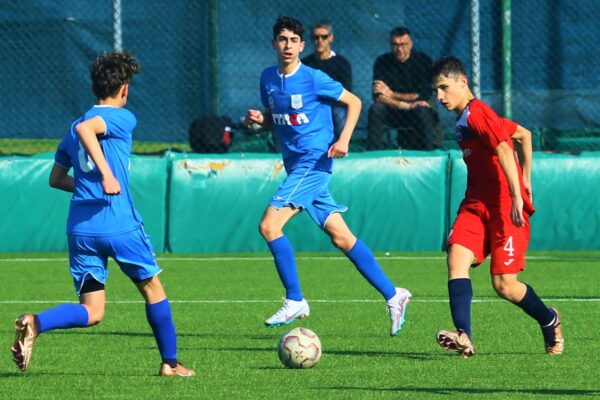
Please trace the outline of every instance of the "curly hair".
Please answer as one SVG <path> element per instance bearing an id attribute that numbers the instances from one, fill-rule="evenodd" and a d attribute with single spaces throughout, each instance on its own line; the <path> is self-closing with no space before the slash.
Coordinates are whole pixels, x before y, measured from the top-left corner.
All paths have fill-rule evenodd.
<path id="1" fill-rule="evenodd" d="M 98 99 L 104 99 L 115 96 L 119 91 L 122 85 L 127 84 L 131 81 L 134 74 L 140 73 L 141 67 L 134 57 L 132 53 L 125 51 L 117 52 L 103 52 L 91 63 L 89 69 L 92 82 L 92 91 Z"/>
<path id="2" fill-rule="evenodd" d="M 303 42 L 304 28 L 301 22 L 294 18 L 286 16 L 280 16 L 276 21 L 273 27 L 273 40 L 277 39 L 277 37 L 284 29 L 290 31 L 299 36 Z"/>

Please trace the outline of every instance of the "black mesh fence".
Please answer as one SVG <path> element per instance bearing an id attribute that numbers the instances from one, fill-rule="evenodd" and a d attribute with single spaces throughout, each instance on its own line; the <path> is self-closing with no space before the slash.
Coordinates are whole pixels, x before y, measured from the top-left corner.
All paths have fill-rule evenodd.
<path id="1" fill-rule="evenodd" d="M 334 35 L 330 46 L 337 56 L 347 58 L 352 70 L 352 91 L 363 100 L 363 110 L 352 144 L 354 152 L 377 148 L 454 148 L 453 133 L 454 115 L 441 108 L 432 96 L 429 100 L 428 120 L 404 121 L 384 120 L 378 131 L 378 143 L 372 144 L 374 123 L 369 111 L 379 102 L 372 95 L 375 61 L 391 51 L 389 30 L 401 26 L 409 28 L 414 51 L 433 59 L 452 54 L 464 60 L 475 92 L 495 109 L 533 131 L 536 150 L 563 152 L 600 151 L 600 82 L 599 8 L 595 1 L 580 0 L 532 1 L 473 0 L 401 1 L 396 0 L 344 1 L 211 0 L 201 1 L 115 0 L 45 1 L 26 0 L 17 2 L 1 1 L 0 24 L 0 71 L 4 82 L 0 86 L 0 154 L 27 154 L 52 151 L 73 120 L 95 103 L 89 83 L 88 64 L 100 51 L 124 48 L 134 52 L 142 65 L 142 73 L 134 78 L 128 108 L 138 116 L 134 152 L 153 153 L 169 149 L 204 152 L 272 152 L 275 148 L 270 132 L 245 128 L 239 123 L 248 108 L 261 108 L 258 82 L 261 71 L 277 61 L 271 44 L 273 23 L 279 15 L 291 15 L 301 20 L 307 29 L 305 57 L 316 51 L 310 25 L 323 18 L 332 22 Z M 217 136 L 215 143 L 205 138 L 209 135 Z M 400 76 L 390 68 L 392 79 Z"/>

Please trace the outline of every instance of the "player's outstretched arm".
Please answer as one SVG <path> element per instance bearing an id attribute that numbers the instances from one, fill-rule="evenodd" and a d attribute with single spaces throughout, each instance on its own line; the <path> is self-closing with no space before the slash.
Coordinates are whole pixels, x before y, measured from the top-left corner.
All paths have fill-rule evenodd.
<path id="1" fill-rule="evenodd" d="M 357 124 L 362 106 L 361 100 L 355 95 L 347 90 L 343 90 L 342 94 L 339 99 L 339 101 L 347 106 L 347 114 L 344 126 L 337 141 L 328 149 L 328 157 L 336 157 L 334 158 L 344 157 L 349 152 L 349 145 L 352 135 Z"/>
<path id="2" fill-rule="evenodd" d="M 507 142 L 501 142 L 496 148 L 496 152 L 500 164 L 509 184 L 513 204 L 512 205 L 511 216 L 513 223 L 517 226 L 525 226 L 525 220 L 523 216 L 523 199 L 521 193 L 518 171 L 513 149 Z"/>
<path id="3" fill-rule="evenodd" d="M 65 168 L 65 167 L 59 164 L 55 163 L 52 168 L 49 179 L 49 184 L 51 187 L 69 192 L 74 192 L 75 186 L 74 180 L 72 176 L 68 175 L 69 168 Z"/>
<path id="4" fill-rule="evenodd" d="M 97 135 L 102 134 L 107 130 L 103 119 L 97 116 L 80 123 L 76 127 L 76 131 L 83 146 L 99 170 L 102 177 L 102 184 L 105 194 L 110 195 L 118 195 L 121 191 L 120 184 L 114 176 L 108 164 L 98 141 Z"/>
<path id="5" fill-rule="evenodd" d="M 515 146 L 521 167 L 522 168 L 524 185 L 531 200 L 532 198 L 531 175 L 532 163 L 532 145 L 531 132 L 525 128 L 517 124 L 517 128 L 512 137 L 515 142 Z"/>

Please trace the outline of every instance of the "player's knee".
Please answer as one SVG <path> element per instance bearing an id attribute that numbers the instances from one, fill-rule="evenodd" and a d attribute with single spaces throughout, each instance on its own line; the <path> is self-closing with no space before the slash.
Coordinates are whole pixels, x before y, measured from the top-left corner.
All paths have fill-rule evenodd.
<path id="1" fill-rule="evenodd" d="M 351 250 L 352 247 L 355 241 L 355 240 L 352 236 L 338 235 L 333 235 L 329 238 L 331 238 L 331 243 L 337 248 L 346 253 Z"/>
<path id="2" fill-rule="evenodd" d="M 84 304 L 88 312 L 88 326 L 91 326 L 98 325 L 103 319 L 105 312 L 104 306 L 96 305 L 96 306 Z"/>
<path id="3" fill-rule="evenodd" d="M 103 320 L 104 314 L 103 312 L 102 314 L 96 315 L 92 317 L 91 314 L 88 320 L 88 326 L 92 326 L 97 325 Z"/>
<path id="4" fill-rule="evenodd" d="M 262 220 L 260 223 L 258 228 L 261 235 L 265 240 L 269 241 L 273 240 L 281 235 L 281 229 L 273 224 L 266 220 Z"/>
<path id="5" fill-rule="evenodd" d="M 494 279 L 492 285 L 497 294 L 501 297 L 509 300 L 513 298 L 514 284 L 511 282 L 500 279 Z"/>
<path id="6" fill-rule="evenodd" d="M 494 289 L 498 295 L 499 296 L 506 299 L 507 298 L 509 297 L 509 290 L 507 286 L 501 283 L 494 283 L 493 286 Z"/>

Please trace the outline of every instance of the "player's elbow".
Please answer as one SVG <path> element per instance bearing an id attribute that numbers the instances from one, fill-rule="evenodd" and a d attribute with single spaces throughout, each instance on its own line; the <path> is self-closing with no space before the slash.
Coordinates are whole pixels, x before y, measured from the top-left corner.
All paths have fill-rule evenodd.
<path id="1" fill-rule="evenodd" d="M 360 98 L 358 96 L 354 95 L 355 101 L 356 101 L 356 105 L 359 109 L 362 108 L 362 102 Z"/>
<path id="2" fill-rule="evenodd" d="M 58 184 L 58 180 L 56 178 L 53 174 L 50 174 L 49 179 L 49 186 L 53 188 L 56 188 Z"/>
<path id="3" fill-rule="evenodd" d="M 527 142 L 531 141 L 531 137 L 532 137 L 531 131 L 519 125 L 514 135 L 513 136 L 514 139 L 520 142 Z"/>
<path id="4" fill-rule="evenodd" d="M 49 177 L 49 186 L 53 188 L 57 188 L 60 189 L 62 185 L 61 186 L 62 181 L 61 177 L 56 173 L 53 171 L 52 171 Z"/>

